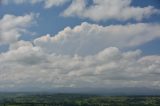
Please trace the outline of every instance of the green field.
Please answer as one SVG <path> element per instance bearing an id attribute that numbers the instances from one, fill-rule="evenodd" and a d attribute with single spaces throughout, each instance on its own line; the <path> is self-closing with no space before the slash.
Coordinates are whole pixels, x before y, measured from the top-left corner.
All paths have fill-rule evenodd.
<path id="1" fill-rule="evenodd" d="M 3 93 L 5 94 L 0 94 L 0 106 L 160 106 L 160 97 L 156 96 L 105 96 L 95 95 L 77 94 L 52 94 L 46 93 L 48 94 L 43 94 L 21 93 Z"/>

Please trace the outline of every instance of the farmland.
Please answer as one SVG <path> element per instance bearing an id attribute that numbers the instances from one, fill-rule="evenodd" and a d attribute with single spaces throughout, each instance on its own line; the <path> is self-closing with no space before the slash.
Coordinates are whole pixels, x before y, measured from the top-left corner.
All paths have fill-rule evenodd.
<path id="1" fill-rule="evenodd" d="M 98 95 L 80 94 L 60 94 L 42 93 L 1 93 L 0 96 L 0 106 L 159 106 L 160 104 L 160 97 L 158 96 L 106 96 Z"/>

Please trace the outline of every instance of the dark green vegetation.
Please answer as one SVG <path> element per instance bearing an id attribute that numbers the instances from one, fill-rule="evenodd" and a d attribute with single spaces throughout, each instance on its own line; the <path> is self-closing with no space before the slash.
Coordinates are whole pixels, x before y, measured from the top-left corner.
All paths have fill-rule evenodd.
<path id="1" fill-rule="evenodd" d="M 43 94 L 35 93 L 36 94 L 30 93 L 0 93 L 0 106 L 160 106 L 160 97 L 156 96 L 121 96 L 123 97 L 117 96 L 100 96 L 92 95 L 74 94 L 45 94 L 47 93 Z"/>

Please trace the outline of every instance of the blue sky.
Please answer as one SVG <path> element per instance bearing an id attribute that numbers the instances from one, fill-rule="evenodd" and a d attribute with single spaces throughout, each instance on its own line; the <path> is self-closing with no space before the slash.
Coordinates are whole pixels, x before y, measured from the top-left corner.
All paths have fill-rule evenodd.
<path id="1" fill-rule="evenodd" d="M 26 87 L 30 90 L 40 88 L 37 90 L 44 90 L 65 87 L 79 88 L 88 87 L 95 88 L 99 85 L 99 88 L 106 88 L 109 86 L 113 88 L 123 87 L 121 88 L 136 87 L 154 89 L 160 89 L 160 82 L 158 76 L 160 72 L 160 30 L 160 0 L 89 0 L 14 0 L 1 0 L 0 11 L 0 65 L 1 63 L 0 70 L 0 90 L 4 90 L 7 87 L 9 91 L 16 90 L 24 90 Z M 14 77 L 10 78 L 12 74 Z"/>
<path id="2" fill-rule="evenodd" d="M 27 40 L 32 40 L 43 35 L 48 34 L 52 34 L 52 36 L 53 36 L 63 29 L 68 26 L 73 27 L 82 23 L 83 22 L 88 22 L 98 24 L 105 26 L 110 25 L 133 23 L 137 23 L 137 21 L 133 20 L 121 21 L 113 20 L 115 19 L 100 21 L 96 22 L 89 19 L 76 17 L 64 17 L 60 15 L 61 13 L 62 12 L 70 5 L 71 1 L 61 6 L 56 6 L 48 9 L 44 9 L 43 4 L 44 3 L 32 4 L 14 4 L 13 3 L 6 5 L 1 5 L 0 10 L 0 15 L 1 19 L 5 14 L 13 14 L 18 16 L 33 12 L 34 13 L 39 13 L 40 15 L 38 19 L 36 20 L 37 22 L 37 24 L 32 26 L 29 30 L 36 33 L 35 35 L 31 36 L 26 35 L 22 35 L 20 39 Z M 139 46 L 138 48 L 139 48 L 143 51 L 145 51 L 144 54 L 155 54 L 160 53 L 159 46 L 158 46 L 160 41 L 156 39 L 144 45 Z M 159 0 L 144 0 L 146 1 L 140 0 L 134 0 L 131 5 L 135 6 L 139 6 L 143 7 L 148 6 L 153 6 L 158 9 L 160 8 L 160 5 Z M 160 23 L 160 16 L 159 14 L 155 14 L 148 18 L 144 19 L 138 22 L 144 22 Z M 6 46 L 2 46 L 4 47 L 1 47 L 0 51 L 2 51 L 6 50 Z M 92 0 L 88 0 L 87 3 L 93 3 L 93 1 Z M 89 4 L 87 5 L 92 5 L 90 4 Z"/>

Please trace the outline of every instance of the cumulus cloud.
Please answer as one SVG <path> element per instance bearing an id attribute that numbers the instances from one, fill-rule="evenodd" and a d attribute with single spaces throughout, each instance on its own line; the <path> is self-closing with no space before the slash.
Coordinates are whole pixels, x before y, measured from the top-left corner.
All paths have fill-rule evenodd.
<path id="1" fill-rule="evenodd" d="M 64 54 L 68 54 L 72 55 L 76 54 L 84 56 L 88 55 L 95 54 L 104 49 L 107 47 L 111 47 L 112 46 L 117 47 L 123 49 L 139 46 L 140 45 L 151 41 L 160 37 L 160 25 L 158 24 L 142 23 L 134 24 L 122 25 L 118 25 L 102 26 L 94 24 L 90 24 L 85 22 L 80 25 L 77 26 L 72 29 L 69 27 L 65 28 L 64 30 L 60 32 L 56 35 L 52 37 L 50 36 L 52 35 L 45 35 L 41 37 L 34 40 L 34 44 L 38 47 L 40 47 L 45 51 L 49 53 Z"/>
<path id="2" fill-rule="evenodd" d="M 135 20 L 139 21 L 145 18 L 147 18 L 154 14 L 160 13 L 160 11 L 152 6 L 143 7 L 137 6 L 131 6 L 132 0 L 93 0 L 93 1 L 94 2 L 90 4 L 88 2 L 92 0 L 53 0 L 2 0 L 2 4 L 11 4 L 9 3 L 22 4 L 27 3 L 31 4 L 42 3 L 44 4 L 44 8 L 50 8 L 55 6 L 59 6 L 71 1 L 72 3 L 68 6 L 70 7 L 66 8 L 62 14 L 62 15 L 66 17 L 73 16 L 77 16 L 82 18 L 86 18 L 90 19 L 94 21 L 101 21 L 115 19 L 115 20 L 124 21 L 132 19 Z M 87 5 L 89 4 L 89 6 Z"/>
<path id="3" fill-rule="evenodd" d="M 130 51 L 129 49 L 144 44 L 160 37 L 160 24 L 150 23 L 141 23 L 121 25 L 115 25 L 103 26 L 95 24 L 92 24 L 85 22 L 80 25 L 78 25 L 73 28 L 67 27 L 56 35 L 44 35 L 31 41 L 24 41 L 19 39 L 22 34 L 30 32 L 26 29 L 35 23 L 35 19 L 38 15 L 30 13 L 23 16 L 18 16 L 7 14 L 0 19 L 0 44 L 9 44 L 9 48 L 7 52 L 0 53 L 0 90 L 29 90 L 38 89 L 45 90 L 55 88 L 67 87 L 78 88 L 97 88 L 95 87 L 104 88 L 139 87 L 160 89 L 160 55 L 155 55 L 143 56 L 141 50 Z M 2 0 L 3 4 L 15 3 L 16 4 L 31 3 L 29 4 L 44 3 L 44 8 L 50 8 L 54 6 L 59 6 L 64 4 L 67 2 L 72 1 L 68 8 L 63 13 L 64 16 L 77 16 L 83 18 L 87 18 L 96 21 L 115 19 L 124 21 L 130 19 L 141 20 L 146 17 L 148 17 L 160 11 L 151 6 L 145 7 L 139 7 L 131 6 L 131 0 L 93 0 L 93 4 L 88 5 L 86 0 L 11 0 Z"/>
<path id="4" fill-rule="evenodd" d="M 93 4 L 92 5 L 88 7 L 87 4 L 88 3 L 84 0 L 73 0 L 71 5 L 64 11 L 63 16 L 77 16 L 83 18 L 88 18 L 95 21 L 107 20 L 114 19 L 121 21 L 123 21 L 131 19 L 138 20 L 138 21 L 143 19 L 152 15 L 152 14 L 159 13 L 159 10 L 158 10 L 151 6 L 143 7 L 139 7 L 131 6 L 131 4 L 132 0 L 93 0 Z"/>
<path id="5" fill-rule="evenodd" d="M 119 48 L 136 46 L 152 40 L 159 37 L 159 25 L 155 24 L 146 24 L 142 23 L 138 24 L 122 25 L 101 26 L 93 24 L 86 23 L 82 23 L 82 24 L 72 29 L 68 27 L 63 30 L 53 37 L 49 35 L 45 35 L 39 38 L 35 39 L 32 43 L 29 41 L 25 41 L 21 40 L 11 44 L 10 45 L 9 51 L 0 54 L 0 90 L 4 90 L 5 88 L 18 90 L 31 90 L 35 89 L 39 90 L 44 90 L 64 87 L 81 88 L 89 87 L 94 88 L 98 87 L 101 88 L 108 88 L 131 87 L 143 87 L 151 89 L 160 89 L 160 80 L 159 76 L 160 72 L 160 56 L 156 55 L 148 56 L 142 56 L 142 50 L 128 51 L 125 52 Z"/>
<path id="6" fill-rule="evenodd" d="M 67 55 L 49 54 L 45 52 L 38 47 L 30 46 L 25 45 L 13 50 L 0 54 L 0 89 L 8 88 L 17 89 L 25 89 L 23 88 L 31 89 L 35 88 L 44 90 L 49 88 L 51 89 L 59 87 L 71 87 L 75 88 L 84 87 L 92 87 L 94 88 L 98 86 L 100 88 L 107 88 L 130 87 L 140 87 L 155 88 L 159 89 L 160 85 L 160 80 L 159 76 L 160 72 L 159 67 L 160 69 L 160 57 L 155 55 L 153 56 L 141 56 L 141 52 L 140 50 L 124 52 L 115 47 L 110 47 L 103 50 L 94 55 L 85 56 L 73 55 L 75 56 Z"/>
<path id="7" fill-rule="evenodd" d="M 17 16 L 9 14 L 5 14 L 2 18 L 1 20 L 0 18 L 0 44 L 5 44 L 12 43 L 16 42 L 21 35 L 28 32 L 27 29 L 27 28 L 35 22 L 34 20 L 37 15 L 35 14 L 31 14 L 33 13 L 22 16 Z"/>
<path id="8" fill-rule="evenodd" d="M 62 5 L 67 2 L 72 0 L 44 0 L 45 4 L 45 8 L 50 8 L 54 6 L 57 6 Z"/>

